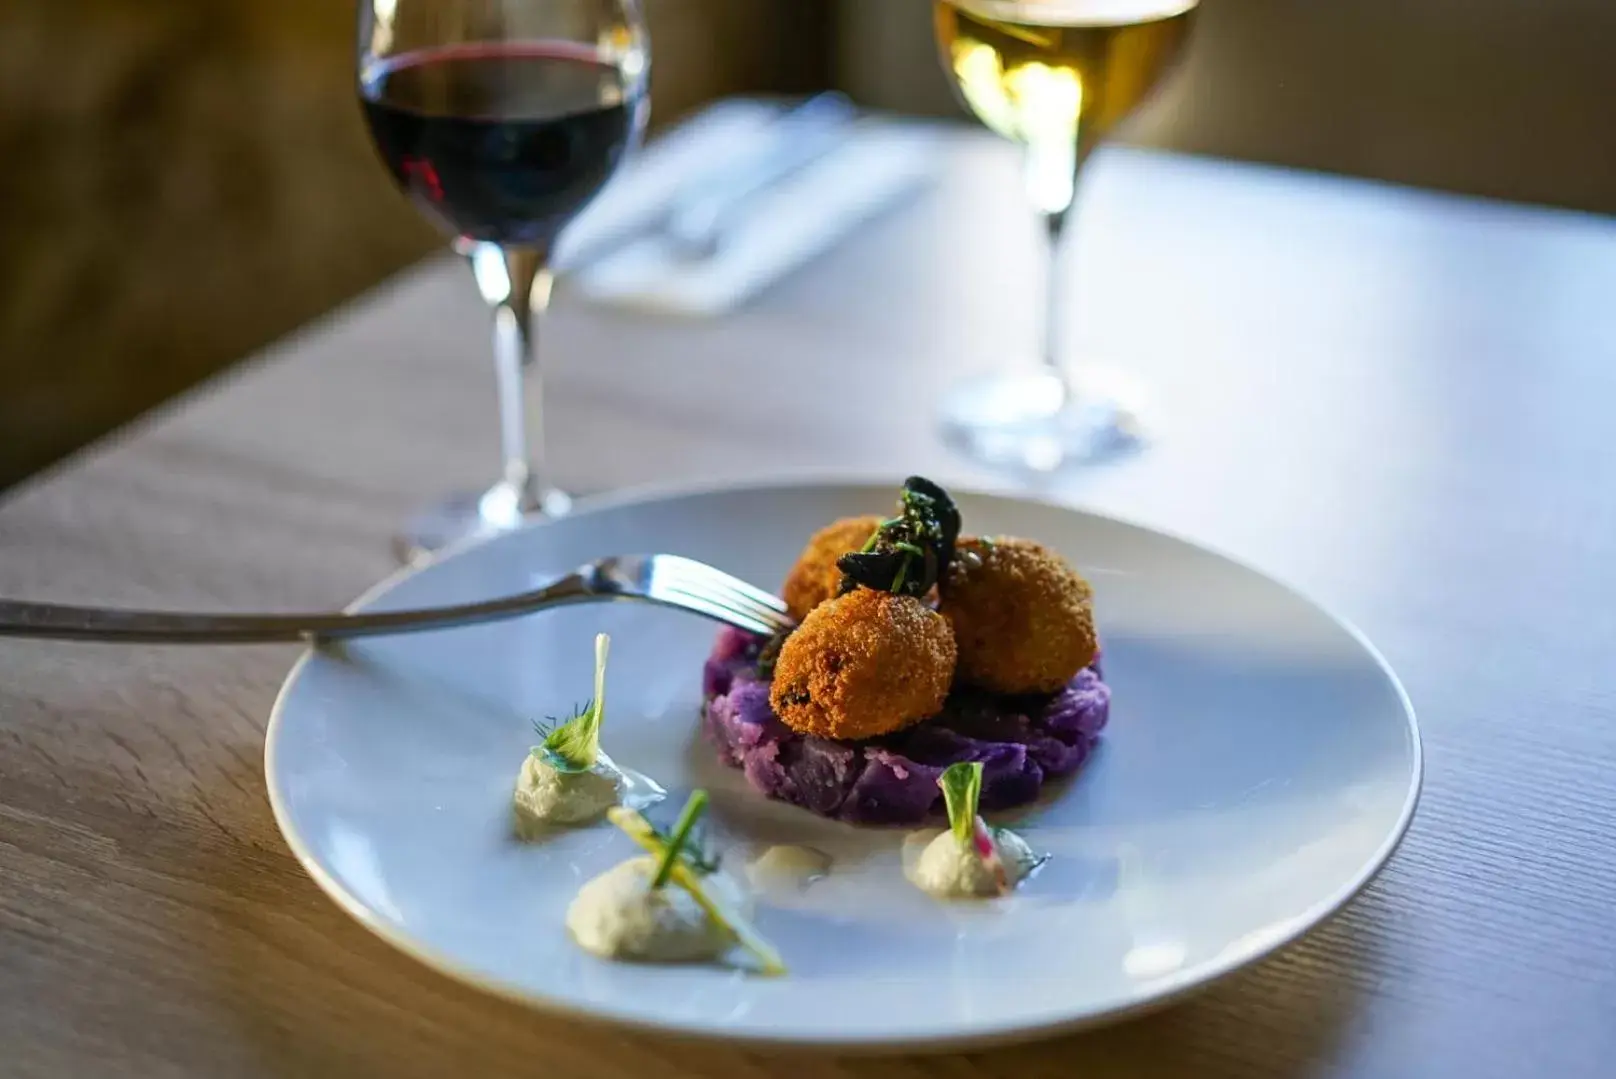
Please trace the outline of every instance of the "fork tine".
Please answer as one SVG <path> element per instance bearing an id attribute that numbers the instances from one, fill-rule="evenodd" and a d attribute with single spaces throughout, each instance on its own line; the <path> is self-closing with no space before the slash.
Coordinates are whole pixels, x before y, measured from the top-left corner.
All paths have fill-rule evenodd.
<path id="1" fill-rule="evenodd" d="M 693 584 L 699 587 L 704 585 L 732 594 L 761 609 L 782 613 L 787 611 L 783 601 L 777 596 L 715 567 L 693 560 L 675 557 L 668 560 L 682 577 L 688 577 Z"/>
<path id="2" fill-rule="evenodd" d="M 770 610 L 746 603 L 738 598 L 708 586 L 703 582 L 695 582 L 679 578 L 661 580 L 658 585 L 659 592 L 701 602 L 711 608 L 732 612 L 737 615 L 768 626 L 774 626 L 781 617 Z"/>
<path id="3" fill-rule="evenodd" d="M 771 608 L 763 607 L 729 596 L 703 590 L 697 593 L 709 602 L 735 612 L 767 627 L 767 632 L 771 633 L 790 628 L 794 625 L 789 618 Z"/>
<path id="4" fill-rule="evenodd" d="M 787 608 L 783 600 L 773 593 L 766 591 L 739 578 L 711 567 L 703 566 L 706 571 L 722 585 L 762 608 L 784 614 Z"/>
<path id="5" fill-rule="evenodd" d="M 737 587 L 732 580 L 722 575 L 717 575 L 708 579 L 699 576 L 678 581 L 678 586 L 743 612 L 779 628 L 791 625 L 790 621 L 778 604 L 758 595 L 754 589 Z"/>
<path id="6" fill-rule="evenodd" d="M 794 624 L 784 610 L 784 604 L 776 597 L 722 571 L 691 560 L 669 557 L 664 565 L 659 561 L 657 576 L 660 585 L 677 590 L 685 595 L 737 613 L 765 626 L 770 633 L 789 628 Z"/>
<path id="7" fill-rule="evenodd" d="M 653 600 L 695 613 L 704 615 L 715 620 L 764 636 L 770 635 L 774 630 L 771 625 L 753 616 L 715 602 L 703 595 L 690 593 L 673 586 L 655 588 L 650 595 Z"/>

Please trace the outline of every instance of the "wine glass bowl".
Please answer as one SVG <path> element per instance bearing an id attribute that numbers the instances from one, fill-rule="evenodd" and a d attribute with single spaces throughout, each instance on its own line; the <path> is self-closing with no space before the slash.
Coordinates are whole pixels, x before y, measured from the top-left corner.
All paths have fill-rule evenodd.
<path id="1" fill-rule="evenodd" d="M 549 258 L 559 233 L 596 195 L 643 134 L 648 109 L 649 45 L 636 0 L 360 0 L 358 93 L 372 141 L 398 186 L 467 260 L 494 321 L 494 351 L 503 465 L 500 481 L 483 493 L 455 497 L 415 519 L 400 538 L 399 552 L 408 557 L 435 551 L 467 537 L 510 529 L 531 516 L 565 513 L 571 500 L 549 480 L 543 450 L 543 395 L 537 360 L 536 331 L 552 290 Z"/>
<path id="2" fill-rule="evenodd" d="M 941 61 L 962 103 L 988 128 L 1022 146 L 1024 187 L 1048 239 L 1049 269 L 1040 367 L 975 376 L 949 391 L 942 405 L 944 438 L 968 454 L 987 463 L 1047 472 L 1069 464 L 1095 461 L 1139 445 L 1144 433 L 1125 381 L 1104 371 L 1069 371 L 1065 360 L 1061 249 L 1081 167 L 1100 140 L 1130 116 L 1168 75 L 1188 38 L 1199 0 L 932 0 Z"/>

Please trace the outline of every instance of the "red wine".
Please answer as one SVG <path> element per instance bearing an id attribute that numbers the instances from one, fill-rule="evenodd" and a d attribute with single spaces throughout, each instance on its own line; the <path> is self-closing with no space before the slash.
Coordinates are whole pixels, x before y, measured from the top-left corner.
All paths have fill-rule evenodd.
<path id="1" fill-rule="evenodd" d="M 515 245 L 545 245 L 605 184 L 637 131 L 640 103 L 618 68 L 598 61 L 587 47 L 563 43 L 514 43 L 453 46 L 404 54 L 382 63 L 360 83 L 365 113 L 377 149 L 398 182 L 426 212 L 445 229 L 470 239 Z"/>

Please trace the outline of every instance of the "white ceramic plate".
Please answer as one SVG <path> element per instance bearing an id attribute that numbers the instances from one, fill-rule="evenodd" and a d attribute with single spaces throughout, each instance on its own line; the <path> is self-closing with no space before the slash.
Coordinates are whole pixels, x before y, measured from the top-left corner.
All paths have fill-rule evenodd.
<path id="1" fill-rule="evenodd" d="M 719 766 L 699 738 L 700 669 L 716 629 L 689 615 L 630 606 L 574 608 L 507 624 L 374 641 L 307 656 L 290 677 L 269 724 L 265 764 L 275 815 L 293 851 L 324 890 L 365 926 L 411 955 L 455 977 L 540 1007 L 644 1028 L 746 1042 L 841 1047 L 941 1048 L 1071 1029 L 1160 1004 L 1251 962 L 1305 932 L 1349 900 L 1388 858 L 1412 817 L 1422 765 L 1411 707 L 1393 675 L 1363 637 L 1265 575 L 1174 537 L 1070 509 L 1003 497 L 961 496 L 967 531 L 1031 536 L 1058 548 L 1093 580 L 1114 709 L 1100 748 L 1077 776 L 1018 819 L 1017 829 L 1054 858 L 1012 898 L 983 905 L 938 905 L 901 876 L 902 831 L 853 829 L 756 796 L 737 773 Z M 512 838 L 509 801 L 514 778 L 533 738 L 530 722 L 588 697 L 593 633 L 613 634 L 605 746 L 617 760 L 661 780 L 677 802 L 696 785 L 710 789 L 723 833 L 740 844 L 804 843 L 833 855 L 832 875 L 800 891 L 775 894 L 756 919 L 791 964 L 791 976 L 772 980 L 706 966 L 654 967 L 608 963 L 580 952 L 565 934 L 562 912 L 581 883 L 636 851 L 608 824 L 532 847 Z M 694 556 L 767 586 L 779 581 L 810 531 L 839 515 L 889 510 L 897 484 L 763 486 L 624 500 L 472 548 L 378 590 L 369 607 L 448 603 L 515 592 L 601 554 L 658 550 Z"/>

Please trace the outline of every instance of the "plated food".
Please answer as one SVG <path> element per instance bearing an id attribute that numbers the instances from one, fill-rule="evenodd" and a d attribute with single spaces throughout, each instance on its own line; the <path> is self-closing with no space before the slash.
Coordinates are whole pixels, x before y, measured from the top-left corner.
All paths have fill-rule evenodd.
<path id="1" fill-rule="evenodd" d="M 917 855 L 905 865 L 906 875 L 918 888 L 939 899 L 978 899 L 1006 895 L 1044 861 L 1021 836 L 1006 828 L 991 828 L 978 813 L 983 767 L 980 761 L 950 765 L 939 779 L 949 819 L 949 828 L 927 840 L 924 835 L 913 837 L 913 844 L 920 847 Z"/>
<path id="2" fill-rule="evenodd" d="M 605 707 L 605 678 L 610 639 L 606 634 L 595 635 L 594 695 L 588 703 L 576 710 L 568 720 L 536 725 L 544 741 L 532 748 L 521 766 L 512 800 L 517 833 L 527 839 L 542 836 L 548 829 L 586 824 L 601 818 L 609 808 L 622 804 L 641 809 L 663 799 L 663 789 L 647 777 L 620 768 L 601 750 L 600 739 Z"/>
<path id="3" fill-rule="evenodd" d="M 991 809 L 993 770 L 985 762 L 979 814 L 1053 857 L 1006 895 L 942 901 L 917 888 L 905 871 L 944 826 L 941 809 L 904 828 L 854 826 L 766 798 L 716 755 L 697 721 L 704 695 L 695 674 L 713 650 L 714 634 L 698 621 L 633 605 L 575 606 L 530 619 L 313 649 L 298 662 L 270 718 L 264 765 L 277 824 L 312 879 L 364 928 L 445 975 L 561 1016 L 736 1043 L 761 1052 L 789 1045 L 827 1051 L 953 1050 L 1071 1030 L 1135 1012 L 1217 980 L 1302 934 L 1345 903 L 1390 855 L 1412 812 L 1420 771 L 1418 733 L 1397 681 L 1361 636 L 1267 575 L 1171 535 L 1034 499 L 955 493 L 965 534 L 1027 536 L 1107 572 L 1094 580 L 1105 678 L 1127 702 L 1070 784 L 1045 781 L 1035 811 L 1002 816 Z M 591 640 L 602 630 L 612 637 L 600 745 L 624 772 L 651 775 L 676 796 L 642 814 L 667 835 L 690 791 L 710 791 L 709 832 L 726 878 L 750 884 L 751 925 L 779 950 L 792 975 L 773 979 L 736 973 L 727 964 L 757 965 L 739 946 L 713 960 L 649 964 L 596 957 L 566 929 L 566 913 L 584 884 L 641 852 L 604 817 L 519 842 L 511 835 L 511 789 L 533 743 L 527 723 L 592 695 Z M 362 602 L 369 609 L 433 606 L 519 592 L 602 551 L 667 549 L 756 578 L 777 566 L 781 580 L 807 538 L 830 522 L 891 503 L 897 484 L 767 483 L 601 500 L 573 517 L 503 536 L 404 575 Z M 935 727 L 925 720 L 881 742 Z"/>
<path id="4" fill-rule="evenodd" d="M 1071 775 L 1088 759 L 1109 716 L 1110 691 L 1102 679 L 1091 588 L 1057 553 L 1029 539 L 961 536 L 961 516 L 946 491 L 918 477 L 905 482 L 896 516 L 843 518 L 814 533 L 785 580 L 784 597 L 803 622 L 783 640 L 770 641 L 735 630 L 722 631 L 704 667 L 704 729 L 725 763 L 740 769 L 760 793 L 854 824 L 918 824 L 942 811 L 938 781 L 949 764 L 975 761 L 983 766 L 981 804 L 991 812 L 1035 801 L 1048 780 Z"/>
<path id="5" fill-rule="evenodd" d="M 1035 798 L 1048 776 L 1070 774 L 1085 758 L 1108 715 L 1109 693 L 1099 676 L 1091 588 L 1061 557 L 1031 540 L 961 536 L 961 515 L 947 492 L 922 477 L 905 481 L 894 517 L 843 518 L 812 535 L 782 588 L 801 623 L 773 641 L 726 631 L 706 666 L 705 728 L 727 763 L 741 765 L 761 793 L 858 824 L 919 823 L 941 806 L 950 828 L 907 838 L 905 874 L 922 891 L 944 901 L 1005 896 L 1042 861 L 1018 834 L 986 825 L 978 811 L 1022 804 Z M 513 799 L 520 834 L 541 839 L 549 829 L 608 819 L 651 853 L 624 862 L 586 882 L 567 910 L 566 928 L 581 948 L 606 958 L 658 962 L 712 961 L 739 946 L 754 956 L 762 973 L 782 973 L 785 965 L 747 922 L 754 899 L 746 882 L 726 875 L 693 834 L 708 797 L 698 789 L 668 833 L 659 832 L 624 796 L 631 783 L 600 749 L 609 638 L 596 637 L 593 698 L 564 722 L 551 724 L 522 765 Z M 746 881 L 780 876 L 787 848 L 775 847 L 758 860 Z M 825 875 L 828 866 L 815 863 L 806 880 Z"/>
<path id="6" fill-rule="evenodd" d="M 694 791 L 670 833 L 662 834 L 636 810 L 616 806 L 609 813 L 612 823 L 650 853 L 630 859 L 585 884 L 568 908 L 566 923 L 572 938 L 585 949 L 606 958 L 661 962 L 717 960 L 738 947 L 750 955 L 759 974 L 785 974 L 786 968 L 775 949 L 748 924 L 752 898 L 743 886 L 721 873 L 718 857 L 703 851 L 695 829 L 709 801 L 704 791 Z"/>

